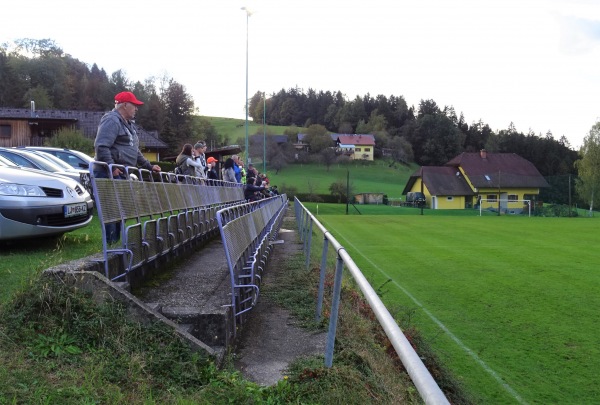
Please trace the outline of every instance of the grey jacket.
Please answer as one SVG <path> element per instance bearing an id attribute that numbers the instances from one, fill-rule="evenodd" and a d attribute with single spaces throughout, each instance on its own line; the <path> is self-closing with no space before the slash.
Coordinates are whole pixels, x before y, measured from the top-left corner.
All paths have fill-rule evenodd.
<path id="1" fill-rule="evenodd" d="M 232 182 L 237 182 L 235 177 L 235 173 L 233 168 L 224 168 L 223 167 L 222 172 L 223 181 Z"/>
<path id="2" fill-rule="evenodd" d="M 126 166 L 130 166 L 139 167 L 151 170 L 153 165 L 144 157 L 139 148 L 139 139 L 134 124 L 130 122 L 126 122 L 117 111 L 114 109 L 102 117 L 99 124 L 95 141 L 95 160 L 112 164 L 120 164 Z"/>

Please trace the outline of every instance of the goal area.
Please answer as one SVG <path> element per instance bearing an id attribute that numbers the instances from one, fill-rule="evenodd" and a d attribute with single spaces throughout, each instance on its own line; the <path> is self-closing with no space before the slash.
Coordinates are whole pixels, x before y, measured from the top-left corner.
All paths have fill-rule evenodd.
<path id="1" fill-rule="evenodd" d="M 530 218 L 531 214 L 531 200 L 527 199 L 518 200 L 496 199 L 479 199 L 479 212 L 481 217 L 484 210 L 488 211 L 492 211 L 497 213 L 499 209 L 501 214 L 511 214 L 518 215 L 527 213 Z"/>

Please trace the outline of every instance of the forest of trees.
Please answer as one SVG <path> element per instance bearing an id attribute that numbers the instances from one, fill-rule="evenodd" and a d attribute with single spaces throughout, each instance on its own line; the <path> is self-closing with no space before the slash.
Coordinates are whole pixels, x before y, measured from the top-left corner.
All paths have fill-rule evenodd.
<path id="1" fill-rule="evenodd" d="M 376 157 L 380 157 L 386 148 L 398 162 L 414 162 L 420 165 L 441 165 L 462 152 L 474 152 L 484 148 L 490 152 L 514 152 L 533 163 L 544 176 L 556 176 L 576 174 L 574 163 L 578 158 L 578 152 L 573 150 L 564 136 L 557 140 L 550 132 L 543 136 L 530 132 L 526 134 L 517 131 L 511 123 L 507 129 L 495 132 L 482 120 L 468 124 L 462 113 L 458 116 L 452 106 L 439 107 L 434 100 L 421 100 L 417 107 L 408 106 L 403 96 L 368 95 L 356 96 L 352 101 L 339 91 L 335 92 L 290 88 L 268 96 L 263 101 L 263 92 L 257 92 L 249 101 L 249 116 L 256 122 L 262 123 L 265 115 L 267 124 L 308 128 L 307 132 L 366 133 L 374 134 L 376 141 Z M 145 102 L 145 108 L 139 110 L 137 122 L 148 130 L 157 130 L 162 140 L 170 146 L 170 153 L 177 154 L 183 143 L 196 138 L 223 145 L 223 134 L 217 134 L 208 121 L 199 119 L 193 98 L 187 93 L 183 85 L 168 77 L 148 78 L 143 81 L 130 81 L 120 69 L 110 75 L 95 64 L 89 65 L 65 53 L 51 40 L 19 39 L 10 44 L 0 44 L 0 107 L 28 107 L 30 100 L 35 100 L 37 108 L 103 111 L 112 107 L 114 94 L 125 89 L 131 90 Z M 270 153 L 279 161 L 285 160 L 290 148 Z M 321 138 L 314 136 L 315 142 Z"/>
<path id="2" fill-rule="evenodd" d="M 573 150 L 564 136 L 557 140 L 549 131 L 544 137 L 530 132 L 526 134 L 517 131 L 511 123 L 506 130 L 501 130 L 496 133 L 486 124 L 481 121 L 468 125 L 462 113 L 458 117 L 453 107 L 439 107 L 434 100 L 421 100 L 419 107 L 409 106 L 402 96 L 358 96 L 353 100 L 347 100 L 341 92 L 333 93 L 310 89 L 306 92 L 294 88 L 269 95 L 263 103 L 263 92 L 258 92 L 250 99 L 249 114 L 255 122 L 262 122 L 265 115 L 267 124 L 274 125 L 309 127 L 316 124 L 333 133 L 372 133 L 376 139 L 376 158 L 385 148 L 394 151 L 399 161 L 413 161 L 420 165 L 441 165 L 462 152 L 475 152 L 485 148 L 490 152 L 516 153 L 533 163 L 544 176 L 575 174 L 573 163 L 578 159 L 578 152 Z"/>
<path id="3" fill-rule="evenodd" d="M 108 74 L 94 63 L 90 66 L 67 54 L 52 40 L 19 39 L 10 44 L 0 44 L 0 107 L 29 108 L 30 100 L 34 100 L 38 109 L 78 110 L 85 111 L 106 111 L 114 107 L 114 95 L 124 90 L 129 90 L 146 103 L 139 111 L 136 120 L 145 130 L 157 130 L 162 140 L 170 147 L 170 153 L 177 153 L 181 150 L 182 140 L 189 141 L 190 134 L 200 133 L 199 123 L 194 120 L 195 108 L 193 99 L 185 90 L 183 85 L 168 77 L 148 78 L 142 82 L 129 80 L 121 70 Z"/>

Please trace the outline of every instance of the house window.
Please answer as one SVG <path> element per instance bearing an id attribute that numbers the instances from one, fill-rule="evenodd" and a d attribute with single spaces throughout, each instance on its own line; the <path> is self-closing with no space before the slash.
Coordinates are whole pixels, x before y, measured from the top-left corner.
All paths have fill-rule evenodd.
<path id="1" fill-rule="evenodd" d="M 453 201 L 453 196 L 448 196 L 446 197 L 447 201 Z"/>
<path id="2" fill-rule="evenodd" d="M 493 194 L 494 195 L 487 195 L 486 198 L 488 201 L 496 201 L 497 199 L 497 195 Z"/>
<path id="3" fill-rule="evenodd" d="M 361 148 L 355 148 L 355 152 L 361 152 Z"/>
<path id="4" fill-rule="evenodd" d="M 508 197 L 508 201 L 511 202 L 516 202 L 518 199 L 518 195 L 514 194 L 509 194 Z"/>
<path id="5" fill-rule="evenodd" d="M 364 152 L 365 150 L 365 152 L 369 152 L 372 150 L 369 148 L 365 148 Z"/>
<path id="6" fill-rule="evenodd" d="M 11 138 L 12 133 L 12 129 L 11 125 L 7 124 L 0 124 L 0 138 Z"/>

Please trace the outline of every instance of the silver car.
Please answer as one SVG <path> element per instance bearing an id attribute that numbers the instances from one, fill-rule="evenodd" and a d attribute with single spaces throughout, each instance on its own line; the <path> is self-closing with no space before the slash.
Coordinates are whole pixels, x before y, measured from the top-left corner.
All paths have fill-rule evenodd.
<path id="1" fill-rule="evenodd" d="M 79 183 L 83 185 L 89 193 L 93 196 L 90 174 L 88 169 L 83 169 L 81 168 L 77 169 L 71 166 L 67 163 L 54 155 L 43 151 L 33 150 L 27 150 L 28 152 L 44 158 L 51 161 L 57 166 L 63 169 L 64 171 L 69 173 L 68 177 L 76 179 L 78 178 L 72 176 L 78 176 Z M 61 172 L 56 174 L 62 174 Z"/>
<path id="2" fill-rule="evenodd" d="M 91 196 L 78 182 L 62 176 L 36 170 L 19 167 L 4 159 L 0 158 L 0 241 L 51 236 L 55 236 L 87 226 L 92 221 L 93 202 Z"/>
<path id="3" fill-rule="evenodd" d="M 31 150 L 35 150 L 45 152 L 57 157 L 68 164 L 72 167 L 76 169 L 88 169 L 90 163 L 94 161 L 94 159 L 88 155 L 82 152 L 76 150 L 65 148 L 52 147 L 38 146 L 20 146 L 16 149 Z"/>
<path id="4" fill-rule="evenodd" d="M 89 174 L 87 170 L 80 169 L 78 170 L 71 167 L 66 168 L 58 165 L 47 157 L 40 155 L 39 152 L 13 148 L 6 148 L 0 147 L 0 156 L 4 157 L 19 166 L 32 168 L 66 176 L 83 184 L 84 183 L 89 184 Z"/>

